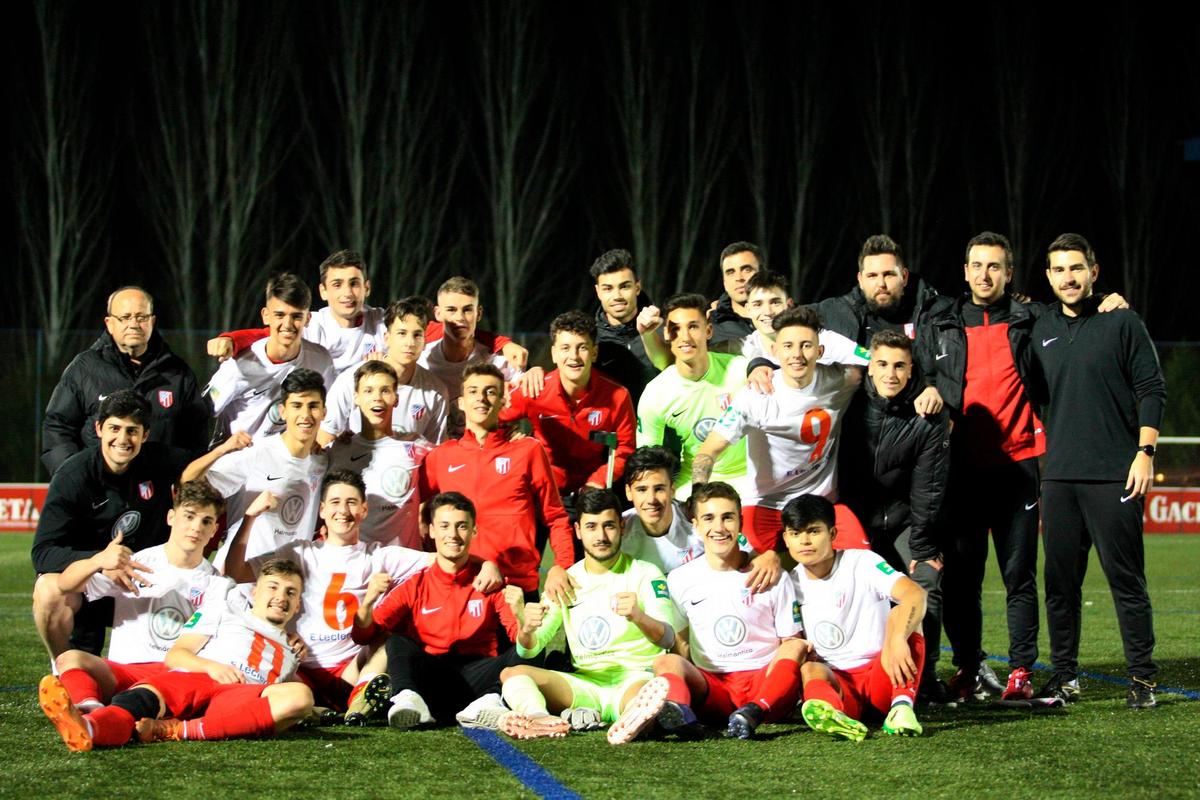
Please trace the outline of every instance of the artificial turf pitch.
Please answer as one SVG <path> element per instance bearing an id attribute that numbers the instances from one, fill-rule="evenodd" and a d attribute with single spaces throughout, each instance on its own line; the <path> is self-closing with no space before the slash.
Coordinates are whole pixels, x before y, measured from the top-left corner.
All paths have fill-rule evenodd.
<path id="1" fill-rule="evenodd" d="M 0 535 L 0 753 L 3 757 L 0 797 L 42 798 L 361 797 L 514 797 L 566 791 L 585 797 L 757 798 L 794 796 L 957 798 L 1200 797 L 1200 593 L 1200 537 L 1146 536 L 1147 570 L 1155 614 L 1160 708 L 1135 712 L 1125 708 L 1123 686 L 1106 679 L 1084 677 L 1082 701 L 1059 712 L 998 710 L 974 704 L 955 709 L 919 710 L 926 735 L 908 740 L 873 735 L 861 744 L 831 741 L 799 724 L 764 725 L 755 741 L 645 741 L 614 749 L 599 732 L 528 742 L 475 741 L 453 727 L 398 733 L 385 728 L 325 728 L 289 733 L 276 740 L 159 744 L 71 754 L 38 709 L 35 686 L 48 665 L 30 619 L 29 534 Z M 1111 599 L 1094 553 L 1086 582 L 1081 669 L 1098 676 L 1125 677 Z M 1002 589 L 992 567 L 985 590 L 985 647 L 998 654 L 1006 653 Z M 512 748 L 545 771 L 520 771 L 525 784 L 493 758 L 488 743 L 512 764 Z M 992 663 L 1003 680 L 1007 666 L 997 660 Z M 1043 623 L 1041 652 L 1049 651 Z M 948 655 L 939 671 L 951 672 Z"/>

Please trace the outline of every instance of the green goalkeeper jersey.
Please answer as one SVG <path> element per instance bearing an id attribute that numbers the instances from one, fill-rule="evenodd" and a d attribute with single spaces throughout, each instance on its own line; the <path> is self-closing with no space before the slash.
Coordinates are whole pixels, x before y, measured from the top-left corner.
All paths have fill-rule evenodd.
<path id="1" fill-rule="evenodd" d="M 613 597 L 620 592 L 636 592 L 643 613 L 675 628 L 673 611 L 664 574 L 654 565 L 622 554 L 605 574 L 589 574 L 581 560 L 566 570 L 577 583 L 576 602 L 567 608 L 559 604 L 549 604 L 543 623 L 535 633 L 536 641 L 531 651 L 518 646 L 518 654 L 527 657 L 540 652 L 563 625 L 577 673 L 594 676 L 633 670 L 649 670 L 656 656 L 665 651 L 649 640 L 635 624 L 613 612 Z"/>
<path id="2" fill-rule="evenodd" d="M 709 352 L 709 370 L 698 380 L 689 380 L 681 376 L 674 365 L 669 366 L 647 384 L 639 401 L 637 443 L 638 447 L 663 444 L 666 429 L 672 429 L 682 443 L 681 463 L 676 485 L 681 492 L 677 497 L 684 500 L 690 493 L 693 460 L 707 436 L 731 402 L 734 394 L 745 386 L 747 361 L 744 357 Z M 726 448 L 716 460 L 710 480 L 731 482 L 736 486 L 747 473 L 745 440 L 741 440 Z"/>

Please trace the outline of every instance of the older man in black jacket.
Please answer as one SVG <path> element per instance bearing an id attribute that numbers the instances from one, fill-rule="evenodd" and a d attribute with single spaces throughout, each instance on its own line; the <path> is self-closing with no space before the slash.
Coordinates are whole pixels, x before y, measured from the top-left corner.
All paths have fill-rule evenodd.
<path id="1" fill-rule="evenodd" d="M 944 500 L 949 467 L 949 428 L 946 411 L 922 416 L 914 409 L 914 400 L 922 384 L 914 378 L 912 343 L 902 332 L 886 330 L 874 334 L 871 340 L 868 380 L 852 404 L 844 422 L 839 463 L 840 499 L 858 516 L 866 531 L 872 549 L 919 584 L 927 593 L 927 610 L 922 626 L 926 641 L 923 689 L 935 687 L 940 638 L 942 557 L 934 528 Z"/>

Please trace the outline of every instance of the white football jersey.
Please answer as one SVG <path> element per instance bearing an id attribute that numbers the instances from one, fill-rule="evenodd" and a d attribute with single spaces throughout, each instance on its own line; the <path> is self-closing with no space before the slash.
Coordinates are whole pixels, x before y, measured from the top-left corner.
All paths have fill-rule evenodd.
<path id="1" fill-rule="evenodd" d="M 517 380 L 523 375 L 522 371 L 510 365 L 501 354 L 491 352 L 488 348 L 477 342 L 468 358 L 460 363 L 446 360 L 442 346 L 444 340 L 440 339 L 427 344 L 418 360 L 418 364 L 428 370 L 445 384 L 446 388 L 447 429 L 446 438 L 452 439 L 461 438 L 464 429 L 465 419 L 456 402 L 461 395 L 463 382 L 462 373 L 467 366 L 474 363 L 490 363 L 499 368 L 507 384 Z"/>
<path id="2" fill-rule="evenodd" d="M 285 427 L 279 411 L 280 391 L 283 380 L 296 368 L 309 368 L 322 375 L 327 390 L 331 386 L 335 375 L 329 354 L 322 346 L 302 340 L 299 354 L 291 361 L 275 364 L 266 355 L 267 339 L 260 339 L 236 357 L 223 362 L 210 380 L 205 392 L 212 402 L 219 430 L 225 433 L 247 432 L 257 439 L 281 432 Z"/>
<path id="3" fill-rule="evenodd" d="M 291 455 L 280 436 L 273 436 L 256 442 L 251 446 L 222 456 L 214 463 L 205 476 L 209 482 L 227 501 L 226 516 L 229 532 L 214 561 L 217 568 L 222 569 L 231 542 L 240 529 L 246 508 L 264 491 L 269 491 L 280 500 L 277 508 L 260 516 L 256 521 L 246 543 L 245 557 L 249 559 L 272 553 L 285 544 L 296 539 L 311 540 L 315 531 L 321 483 L 327 470 L 328 459 L 325 454 L 309 454 L 298 458 Z"/>
<path id="4" fill-rule="evenodd" d="M 205 658 L 232 666 L 242 672 L 249 684 L 270 684 L 289 680 L 295 673 L 298 661 L 288 644 L 285 631 L 251 614 L 246 605 L 245 597 L 228 577 L 213 579 L 203 603 L 184 626 L 183 634 L 204 635 L 210 637 L 198 654 Z"/>
<path id="5" fill-rule="evenodd" d="M 419 523 L 419 498 L 416 491 L 417 470 L 432 446 L 426 441 L 402 441 L 388 437 L 370 441 L 358 433 L 347 442 L 335 441 L 329 450 L 330 469 L 347 469 L 360 474 L 366 484 L 368 513 L 361 526 L 360 537 L 363 541 L 420 549 L 422 545 Z"/>
<path id="6" fill-rule="evenodd" d="M 384 323 L 385 309 L 364 305 L 361 324 L 353 327 L 341 327 L 328 305 L 312 315 L 302 334 L 303 338 L 325 348 L 331 357 L 335 372 L 339 374 L 361 363 L 371 352 L 384 350 L 386 330 Z"/>
<path id="7" fill-rule="evenodd" d="M 829 365 L 839 364 L 865 366 L 869 363 L 869 352 L 851 339 L 833 331 L 823 329 L 819 334 L 819 344 L 824 347 L 824 351 L 817 363 Z M 763 358 L 776 362 L 777 360 L 772 350 L 773 342 L 756 330 L 740 341 L 740 349 L 725 351 L 740 354 L 748 359 Z M 729 340 L 735 344 L 738 340 Z"/>
<path id="8" fill-rule="evenodd" d="M 703 540 L 696 534 L 683 505 L 674 501 L 671 523 L 667 531 L 659 536 L 650 535 L 633 509 L 623 512 L 624 529 L 621 542 L 621 550 L 634 558 L 654 564 L 666 574 L 686 563 L 704 555 Z M 745 552 L 752 552 L 752 547 L 744 535 L 739 535 L 739 547 Z"/>
<path id="9" fill-rule="evenodd" d="M 858 384 L 848 380 L 842 367 L 818 365 L 814 378 L 803 390 L 786 386 L 780 370 L 774 372 L 774 394 L 761 394 L 750 387 L 740 390 L 713 430 L 732 444 L 746 436 L 750 491 L 742 497 L 743 505 L 781 509 L 791 497 L 807 493 L 818 494 L 835 501 L 837 496 L 836 469 L 838 444 L 842 419 Z"/>
<path id="10" fill-rule="evenodd" d="M 790 581 L 781 580 L 768 591 L 755 594 L 745 585 L 748 572 L 735 570 L 719 571 L 712 568 L 702 555 L 668 574 L 668 584 L 678 619 L 687 621 L 688 636 L 691 660 L 700 668 L 710 672 L 725 673 L 760 669 L 770 663 L 777 652 L 782 639 L 798 636 L 801 630 L 799 608 L 795 602 L 795 593 Z"/>
<path id="11" fill-rule="evenodd" d="M 111 596 L 114 600 L 113 623 L 107 658 L 125 664 L 161 662 L 178 637 L 183 626 L 203 601 L 210 582 L 220 576 L 206 559 L 191 569 L 178 568 L 169 563 L 164 544 L 134 552 L 132 559 L 153 570 L 147 576 L 152 585 L 138 584 L 139 594 L 132 594 L 99 572 L 90 578 L 83 589 L 89 602 Z"/>
<path id="12" fill-rule="evenodd" d="M 392 417 L 393 430 L 400 433 L 414 433 L 436 445 L 445 440 L 448 390 L 445 383 L 418 364 L 409 384 L 397 386 L 398 402 Z M 326 416 L 320 428 L 336 436 L 348 430 L 358 434 L 362 429 L 361 415 L 354 403 L 355 368 L 344 371 L 337 377 L 328 393 L 326 401 Z"/>
<path id="13" fill-rule="evenodd" d="M 332 668 L 357 655 L 361 647 L 352 641 L 353 619 L 364 597 L 369 580 L 374 573 L 385 572 L 392 576 L 392 588 L 427 567 L 430 554 L 401 547 L 387 547 L 362 542 L 351 546 L 338 546 L 322 540 L 318 542 L 294 542 L 280 549 L 275 556 L 294 561 L 301 566 L 304 576 L 301 611 L 294 621 L 295 630 L 308 648 L 303 665 Z"/>
<path id="14" fill-rule="evenodd" d="M 791 573 L 806 639 L 812 643 L 821 657 L 833 668 L 848 670 L 868 664 L 882 649 L 894 586 L 902 575 L 889 566 L 885 559 L 870 550 L 835 550 L 835 564 L 830 574 L 819 580 L 808 577 L 802 565 L 797 565 Z"/>

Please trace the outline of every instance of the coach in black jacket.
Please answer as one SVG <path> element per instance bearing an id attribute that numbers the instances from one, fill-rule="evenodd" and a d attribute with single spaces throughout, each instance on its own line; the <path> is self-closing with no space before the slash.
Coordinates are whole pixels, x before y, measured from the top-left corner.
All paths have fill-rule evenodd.
<path id="1" fill-rule="evenodd" d="M 204 451 L 212 418 L 198 388 L 196 376 L 187 363 L 174 354 L 154 328 L 153 299 L 138 287 L 123 287 L 109 296 L 105 321 L 107 329 L 90 348 L 77 355 L 65 369 L 47 404 L 43 425 L 42 461 L 52 476 L 71 455 L 97 443 L 93 425 L 101 401 L 117 389 L 132 389 L 149 401 L 152 411 L 149 429 L 151 440 L 186 449 L 195 457 Z"/>
<path id="2" fill-rule="evenodd" d="M 861 520 L 873 551 L 886 558 L 895 568 L 907 574 L 927 591 L 927 610 L 922 626 L 926 642 L 922 687 L 928 687 L 935 681 L 940 639 L 942 559 L 934 528 L 943 504 L 949 468 L 949 429 L 946 411 L 922 416 L 916 413 L 913 402 L 922 382 L 914 380 L 912 344 L 908 337 L 897 331 L 883 331 L 872 336 L 868 372 L 869 379 L 853 402 L 844 421 L 839 456 L 839 497 Z"/>

